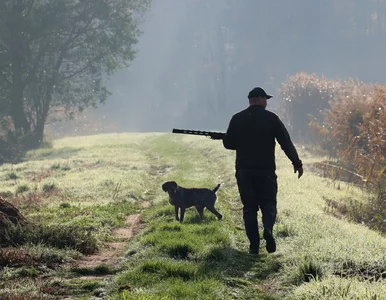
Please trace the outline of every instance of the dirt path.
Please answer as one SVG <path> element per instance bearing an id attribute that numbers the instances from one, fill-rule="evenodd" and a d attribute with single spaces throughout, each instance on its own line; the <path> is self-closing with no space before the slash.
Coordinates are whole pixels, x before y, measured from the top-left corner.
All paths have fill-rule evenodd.
<path id="1" fill-rule="evenodd" d="M 82 269 L 93 269 L 98 266 L 103 265 L 110 267 L 114 267 L 120 262 L 124 255 L 124 252 L 128 244 L 128 241 L 138 232 L 142 229 L 144 224 L 142 223 L 140 218 L 140 214 L 134 214 L 128 216 L 125 222 L 126 226 L 121 228 L 116 228 L 112 231 L 112 235 L 115 241 L 111 242 L 105 243 L 105 247 L 99 252 L 93 255 L 85 256 L 78 260 L 75 264 L 77 268 Z M 91 278 L 89 275 L 87 278 Z"/>

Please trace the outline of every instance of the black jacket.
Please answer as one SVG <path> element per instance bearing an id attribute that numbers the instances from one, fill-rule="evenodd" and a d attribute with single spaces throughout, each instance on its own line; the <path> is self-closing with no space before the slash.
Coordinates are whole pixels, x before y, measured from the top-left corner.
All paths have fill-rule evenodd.
<path id="1" fill-rule="evenodd" d="M 284 125 L 277 115 L 267 110 L 263 107 L 257 106 L 249 106 L 248 108 L 234 115 L 231 120 L 224 138 L 223 139 L 223 144 L 226 149 L 236 150 L 236 170 L 261 170 L 276 171 L 275 156 L 275 138 L 287 156 L 291 161 L 294 167 L 298 168 L 302 167 L 302 163 L 287 131 Z"/>

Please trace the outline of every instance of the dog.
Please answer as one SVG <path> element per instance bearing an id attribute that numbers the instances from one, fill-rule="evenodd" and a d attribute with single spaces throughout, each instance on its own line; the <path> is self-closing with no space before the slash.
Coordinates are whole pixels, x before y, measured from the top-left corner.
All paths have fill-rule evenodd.
<path id="1" fill-rule="evenodd" d="M 162 186 L 163 191 L 168 193 L 169 197 L 169 203 L 175 207 L 175 216 L 176 220 L 182 223 L 183 221 L 186 208 L 195 207 L 201 219 L 203 216 L 203 212 L 205 207 L 211 212 L 220 220 L 224 217 L 216 210 L 214 206 L 217 199 L 216 191 L 220 188 L 220 183 L 212 190 L 205 188 L 185 188 L 177 185 L 176 181 L 167 181 Z M 180 209 L 180 217 L 177 215 Z"/>

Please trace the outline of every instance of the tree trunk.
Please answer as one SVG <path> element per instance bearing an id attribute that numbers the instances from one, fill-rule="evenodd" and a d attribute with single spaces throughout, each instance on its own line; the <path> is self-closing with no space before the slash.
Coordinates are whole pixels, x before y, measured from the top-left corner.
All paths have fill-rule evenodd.
<path id="1" fill-rule="evenodd" d="M 45 115 L 46 116 L 41 116 L 38 118 L 35 130 L 33 137 L 32 143 L 31 147 L 35 148 L 39 147 L 42 143 L 43 141 L 44 133 L 45 121 L 47 116 Z"/>
<path id="2" fill-rule="evenodd" d="M 30 144 L 31 148 L 36 148 L 40 146 L 42 144 L 44 136 L 44 130 L 52 98 L 53 90 L 53 84 L 51 84 L 51 85 L 48 89 L 43 97 L 44 97 L 42 110 L 36 113 L 36 122 L 34 130 L 32 140 L 31 138 Z M 51 81 L 54 82 L 55 78 Z"/>
<path id="3" fill-rule="evenodd" d="M 15 128 L 17 136 L 21 136 L 30 133 L 30 127 L 24 111 L 24 95 L 25 85 L 23 81 L 24 69 L 23 71 L 24 51 L 24 39 L 22 25 L 22 2 L 15 2 L 12 11 L 12 17 L 15 19 L 10 28 L 14 31 L 12 36 L 9 37 L 9 43 L 10 47 L 9 52 L 12 72 L 12 82 L 10 90 L 10 112 Z"/>
<path id="4" fill-rule="evenodd" d="M 10 100 L 11 100 L 10 111 L 11 116 L 14 123 L 15 129 L 18 136 L 20 136 L 24 134 L 28 134 L 30 130 L 28 121 L 27 121 L 24 110 L 24 85 L 22 81 L 21 74 L 21 68 L 20 63 L 15 60 L 12 66 L 13 72 Z"/>

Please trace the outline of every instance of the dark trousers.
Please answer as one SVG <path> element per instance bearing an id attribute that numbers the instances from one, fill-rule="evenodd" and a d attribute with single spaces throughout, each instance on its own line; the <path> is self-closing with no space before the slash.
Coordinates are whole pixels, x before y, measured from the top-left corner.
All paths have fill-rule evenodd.
<path id="1" fill-rule="evenodd" d="M 236 170 L 236 176 L 239 192 L 243 206 L 243 217 L 247 236 L 250 242 L 250 248 L 259 248 L 260 237 L 258 230 L 258 218 L 257 214 L 259 209 L 262 211 L 262 219 L 264 230 L 272 232 L 276 220 L 277 212 L 277 177 L 274 171 L 250 170 Z"/>

